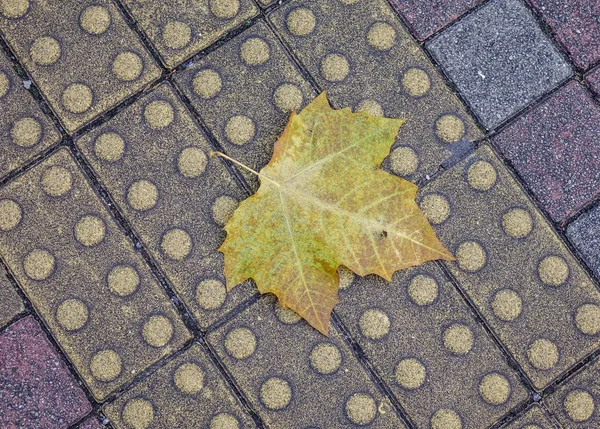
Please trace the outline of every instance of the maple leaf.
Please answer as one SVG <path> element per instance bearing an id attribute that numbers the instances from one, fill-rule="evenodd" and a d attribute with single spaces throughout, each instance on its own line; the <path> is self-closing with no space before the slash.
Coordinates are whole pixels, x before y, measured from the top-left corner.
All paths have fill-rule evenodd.
<path id="1" fill-rule="evenodd" d="M 250 278 L 254 279 L 260 293 L 274 293 L 283 307 L 293 310 L 327 336 L 332 308 L 338 303 L 339 266 L 343 265 L 359 275 L 376 274 L 389 281 L 395 271 L 437 259 L 454 259 L 438 240 L 433 230 L 415 202 L 417 186 L 379 169 L 405 119 L 376 118 L 365 112 L 352 113 L 349 108 L 333 111 L 324 92 L 298 114 L 294 111 L 283 133 L 275 144 L 272 160 L 258 173 L 225 155 L 219 154 L 260 176 L 260 187 L 256 193 L 241 203 L 225 227 L 228 236 L 219 249 L 225 256 L 225 275 L 228 290 Z"/>

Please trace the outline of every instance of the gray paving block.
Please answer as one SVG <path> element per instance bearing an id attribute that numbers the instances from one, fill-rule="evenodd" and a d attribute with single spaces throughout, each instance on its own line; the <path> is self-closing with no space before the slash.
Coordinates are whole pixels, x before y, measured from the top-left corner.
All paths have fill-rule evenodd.
<path id="1" fill-rule="evenodd" d="M 583 214 L 576 220 L 567 227 L 567 236 L 577 248 L 590 268 L 592 269 L 596 276 L 600 276 L 600 205 L 592 210 Z"/>
<path id="2" fill-rule="evenodd" d="M 426 47 L 440 64 L 486 128 L 493 129 L 521 109 L 552 89 L 572 75 L 572 69 L 542 31 L 529 10 L 518 0 L 493 0 L 479 10 L 442 32 L 428 43 Z"/>

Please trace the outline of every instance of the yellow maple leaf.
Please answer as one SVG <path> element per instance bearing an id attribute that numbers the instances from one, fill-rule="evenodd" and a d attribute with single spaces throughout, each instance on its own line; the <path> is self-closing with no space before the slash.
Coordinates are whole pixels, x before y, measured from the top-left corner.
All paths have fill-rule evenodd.
<path id="1" fill-rule="evenodd" d="M 260 292 L 275 294 L 283 307 L 293 310 L 327 336 L 332 308 L 338 303 L 339 266 L 343 265 L 359 275 L 376 274 L 389 281 L 395 271 L 437 259 L 454 259 L 438 240 L 434 232 L 415 202 L 417 186 L 380 169 L 380 164 L 388 154 L 400 127 L 406 120 L 374 117 L 365 112 L 353 113 L 348 109 L 332 110 L 324 92 L 298 114 L 293 113 L 283 133 L 276 143 L 271 161 L 258 173 L 234 160 L 238 164 L 260 176 L 260 187 L 254 195 L 242 202 L 225 227 L 227 238 L 219 249 L 225 256 L 225 275 L 228 290 L 250 278 L 254 279 Z"/>

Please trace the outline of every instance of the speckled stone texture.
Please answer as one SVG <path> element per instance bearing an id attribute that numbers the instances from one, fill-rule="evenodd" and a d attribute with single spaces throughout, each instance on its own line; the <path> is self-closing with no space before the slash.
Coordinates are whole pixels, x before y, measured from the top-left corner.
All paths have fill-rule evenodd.
<path id="1" fill-rule="evenodd" d="M 99 421 L 97 417 L 93 416 L 91 417 L 90 417 L 82 423 L 79 427 L 79 429 L 105 429 L 106 427 L 102 425 Z"/>
<path id="2" fill-rule="evenodd" d="M 594 209 L 581 215 L 581 216 L 568 226 L 567 231 L 567 236 L 577 248 L 590 268 L 592 269 L 597 276 L 600 276 L 600 206 L 596 206 Z"/>
<path id="3" fill-rule="evenodd" d="M 480 9 L 442 32 L 425 45 L 441 65 L 446 74 L 456 85 L 459 91 L 486 128 L 493 129 L 533 101 L 549 91 L 571 76 L 572 71 L 567 63 L 542 31 L 529 10 L 518 0 L 492 0 Z"/>
<path id="4" fill-rule="evenodd" d="M 568 52 L 570 57 L 577 67 L 585 70 L 600 59 L 600 0 L 531 0 L 532 4 L 552 29 L 560 42 Z"/>
<path id="5" fill-rule="evenodd" d="M 91 411 L 91 407 L 84 394 L 46 338 L 40 327 L 32 317 L 26 317 L 6 329 L 0 336 L 0 427 L 4 429 L 39 428 L 66 428 Z"/>
<path id="6" fill-rule="evenodd" d="M 582 85 L 574 81 L 561 89 L 502 131 L 493 141 L 510 161 L 555 222 L 564 222 L 574 213 L 583 207 L 600 194 L 600 149 L 597 144 L 600 139 L 600 112 L 589 93 Z"/>
<path id="7" fill-rule="evenodd" d="M 404 17 L 411 31 L 420 41 L 424 40 L 474 7 L 484 0 L 390 0 L 391 5 Z"/>
<path id="8" fill-rule="evenodd" d="M 593 69 L 585 75 L 585 79 L 587 83 L 597 96 L 600 96 L 600 66 L 597 66 L 597 67 Z"/>

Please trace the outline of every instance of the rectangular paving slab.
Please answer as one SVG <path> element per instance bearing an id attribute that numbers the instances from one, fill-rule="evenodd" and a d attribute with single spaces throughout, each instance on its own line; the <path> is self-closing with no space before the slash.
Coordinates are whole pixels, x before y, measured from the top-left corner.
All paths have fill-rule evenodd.
<path id="1" fill-rule="evenodd" d="M 300 0 L 289 2 L 272 13 L 268 18 L 302 64 L 326 93 L 335 108 L 350 107 L 356 111 L 365 110 L 375 116 L 402 117 L 409 119 L 400 130 L 390 156 L 384 165 L 390 171 L 414 181 L 438 171 L 440 165 L 455 152 L 462 152 L 470 148 L 469 141 L 480 139 L 481 134 L 460 102 L 449 90 L 442 79 L 421 49 L 401 25 L 397 17 L 385 0 L 376 0 L 368 2 Z"/>
<path id="2" fill-rule="evenodd" d="M 211 150 L 204 135 L 169 84 L 163 84 L 104 124 L 77 140 L 77 144 L 130 223 L 175 287 L 179 296 L 196 317 L 201 327 L 205 328 L 256 291 L 248 282 L 227 294 L 223 272 L 223 255 L 217 250 L 226 235 L 222 228 L 245 195 L 232 179 L 219 157 L 210 157 Z"/>
<path id="3" fill-rule="evenodd" d="M 25 310 L 23 302 L 6 276 L 0 271 L 0 328 L 4 326 L 16 316 Z M 0 207 L 2 206 L 4 199 L 0 203 Z"/>
<path id="4" fill-rule="evenodd" d="M 199 345 L 195 344 L 190 348 L 162 367 L 146 379 L 130 389 L 113 402 L 105 406 L 103 410 L 117 429 L 142 428 L 171 429 L 176 428 L 247 429 L 257 427 L 239 401 L 229 389 L 216 366 Z"/>
<path id="5" fill-rule="evenodd" d="M 547 412 L 538 404 L 531 404 L 522 415 L 502 427 L 504 429 L 555 429 L 555 424 L 550 419 Z"/>
<path id="6" fill-rule="evenodd" d="M 209 46 L 223 36 L 229 31 L 258 14 L 259 10 L 252 0 L 170 0 L 166 1 L 160 0 L 141 1 L 137 0 L 123 0 L 125 4 L 135 19 L 138 25 L 158 51 L 162 60 L 167 67 L 172 68 L 203 49 Z"/>
<path id="7" fill-rule="evenodd" d="M 298 429 L 310 427 L 343 428 L 366 425 L 379 428 L 404 428 L 403 424 L 389 402 L 376 387 L 334 327 L 330 328 L 329 337 L 324 336 L 308 325 L 290 310 L 283 309 L 270 297 L 265 297 L 210 334 L 208 340 L 247 398 L 269 428 Z"/>
<path id="8" fill-rule="evenodd" d="M 571 68 L 541 29 L 529 10 L 520 0 L 492 0 L 476 11 L 443 31 L 425 45 L 439 63 L 446 74 L 456 85 L 459 91 L 487 129 L 493 129 L 535 100 L 557 86 L 572 75 Z"/>
<path id="9" fill-rule="evenodd" d="M 41 110 L 38 104 L 24 87 L 21 79 L 13 69 L 13 65 L 3 52 L 0 52 L 0 110 L 2 114 L 2 121 L 0 121 L 0 177 L 21 166 L 37 154 L 60 140 L 60 135 L 52 122 Z"/>
<path id="10" fill-rule="evenodd" d="M 160 76 L 160 70 L 135 33 L 128 26 L 116 5 L 111 0 L 64 0 L 59 2 L 49 1 L 23 1 L 11 3 L 13 7 L 5 9 L 0 15 L 0 30 L 20 61 L 25 67 L 67 130 L 73 132 Z"/>
<path id="11" fill-rule="evenodd" d="M 471 156 L 445 173 L 438 179 L 422 189 L 418 198 L 419 204 L 435 227 L 437 235 L 458 260 L 446 264 L 462 288 L 501 341 L 514 357 L 537 389 L 544 389 L 555 379 L 596 349 L 600 343 L 600 294 L 589 277 L 489 147 L 485 144 Z"/>
<path id="12" fill-rule="evenodd" d="M 2 206 L 2 216 L 15 219 L 13 228 L 0 233 L 0 253 L 20 285 L 97 400 L 101 401 L 108 395 L 161 358 L 182 346 L 191 337 L 169 299 L 153 277 L 148 267 L 98 198 L 66 149 L 62 149 L 0 190 L 0 200 L 11 202 Z"/>
<path id="13" fill-rule="evenodd" d="M 342 268 L 343 287 L 336 311 L 412 420 L 418 428 L 480 428 L 492 426 L 513 408 L 527 399 L 527 392 L 513 369 L 509 367 L 504 356 L 485 331 L 477 322 L 457 291 L 435 263 L 428 263 L 417 268 L 396 272 L 390 283 L 376 276 L 359 277 Z M 453 422 L 461 422 L 462 426 L 453 426 Z"/>
<path id="14" fill-rule="evenodd" d="M 584 213 L 569 225 L 567 229 L 567 236 L 576 247 L 589 267 L 591 268 L 596 276 L 600 278 L 600 206 L 596 206 L 591 210 Z"/>

